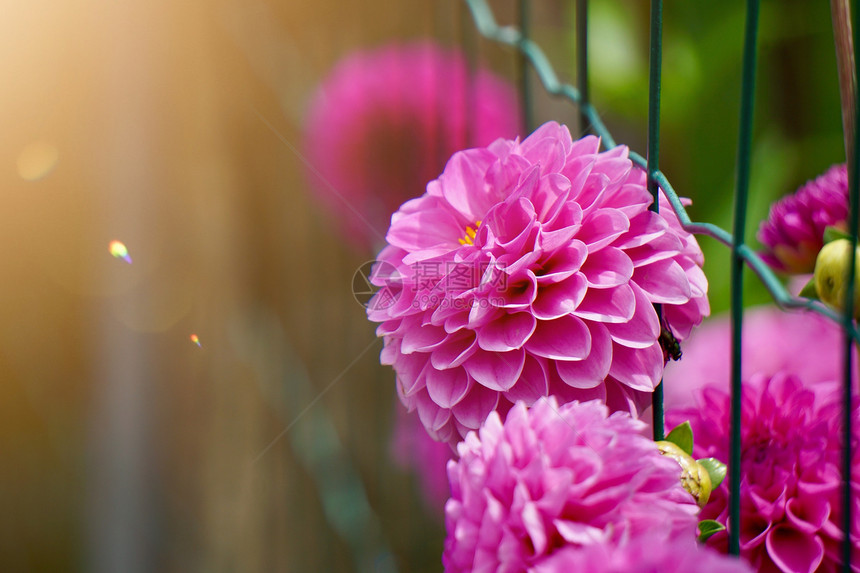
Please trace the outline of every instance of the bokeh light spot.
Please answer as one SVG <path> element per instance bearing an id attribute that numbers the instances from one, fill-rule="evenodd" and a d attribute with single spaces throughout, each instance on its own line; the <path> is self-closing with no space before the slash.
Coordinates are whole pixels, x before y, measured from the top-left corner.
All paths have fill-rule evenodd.
<path id="1" fill-rule="evenodd" d="M 120 241 L 116 240 L 112 240 L 109 244 L 109 250 L 112 255 L 116 258 L 121 258 L 131 265 L 132 260 L 124 243 Z"/>

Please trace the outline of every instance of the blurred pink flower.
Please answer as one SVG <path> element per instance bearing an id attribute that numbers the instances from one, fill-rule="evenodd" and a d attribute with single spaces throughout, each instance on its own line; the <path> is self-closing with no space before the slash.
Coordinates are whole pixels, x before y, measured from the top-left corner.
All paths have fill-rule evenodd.
<path id="1" fill-rule="evenodd" d="M 487 145 L 499 137 L 514 137 L 520 130 L 519 109 L 513 88 L 484 69 L 471 73 L 462 54 L 428 42 L 387 46 L 369 51 L 355 52 L 340 62 L 320 86 L 311 103 L 306 126 L 306 152 L 312 171 L 310 179 L 320 197 L 341 221 L 351 241 L 367 247 L 381 243 L 391 215 L 402 202 L 423 192 L 427 183 L 439 175 L 451 153 L 467 147 Z"/>
<path id="2" fill-rule="evenodd" d="M 472 432 L 457 447 L 460 460 L 447 463 L 452 495 L 445 508 L 447 533 L 443 561 L 447 572 L 498 571 L 523 571 L 540 565 L 564 547 L 578 547 L 598 543 L 619 544 L 642 535 L 655 535 L 661 541 L 682 537 L 695 538 L 698 509 L 690 495 L 680 485 L 680 466 L 675 461 L 658 453 L 655 443 L 641 434 L 646 425 L 623 411 L 609 416 L 607 407 L 599 401 L 575 402 L 559 405 L 554 397 L 537 401 L 530 409 L 521 401 L 511 408 L 503 425 L 497 411 L 490 415 L 478 433 Z"/>
<path id="3" fill-rule="evenodd" d="M 529 570 L 529 573 L 753 573 L 753 569 L 743 560 L 723 555 L 711 549 L 698 545 L 692 536 L 667 540 L 648 535 L 632 539 L 627 543 L 616 546 L 601 543 L 589 545 L 581 548 L 563 548 L 542 563 Z"/>
<path id="4" fill-rule="evenodd" d="M 599 153 L 599 140 L 591 135 L 573 143 L 567 128 L 551 121 L 522 141 L 498 140 L 488 147 L 458 152 L 423 196 L 406 203 L 394 215 L 372 281 L 382 288 L 367 308 L 370 320 L 381 323 L 376 332 L 385 339 L 380 361 L 395 367 L 399 397 L 410 410 L 416 409 L 428 432 L 438 440 L 456 442 L 470 430 L 478 428 L 493 409 L 504 413 L 518 399 L 530 404 L 542 396 L 555 395 L 563 402 L 601 398 L 614 410 L 636 411 L 645 404 L 662 376 L 664 360 L 658 338 L 662 328 L 651 303 L 664 303 L 663 314 L 678 338 L 684 339 L 709 311 L 702 253 L 693 236 L 683 230 L 665 198 L 659 214 L 647 210 L 652 198 L 645 188 L 645 174 L 628 160 L 626 146 Z"/>
<path id="5" fill-rule="evenodd" d="M 759 571 L 781 571 L 787 573 L 835 572 L 840 561 L 841 517 L 841 392 L 838 384 L 823 382 L 806 387 L 793 375 L 780 373 L 772 376 L 755 374 L 744 383 L 742 395 L 741 508 L 741 554 Z M 729 452 L 729 393 L 721 388 L 705 386 L 695 407 L 668 411 L 666 417 L 669 428 L 686 420 L 691 422 L 695 438 L 694 457 L 714 457 L 727 461 Z M 713 491 L 701 517 L 727 523 L 728 482 L 727 478 L 722 485 Z M 860 486 L 860 459 L 855 445 L 852 477 L 855 497 Z M 860 514 L 855 512 L 851 534 L 855 550 L 860 549 Z M 727 551 L 727 534 L 723 531 L 710 538 L 707 544 Z M 860 423 L 856 406 L 852 413 L 855 429 Z M 854 571 L 860 570 L 860 559 L 855 559 Z M 855 508 L 860 497 L 854 498 Z"/>
<path id="6" fill-rule="evenodd" d="M 433 440 L 426 432 L 416 414 L 407 412 L 398 404 L 392 441 L 392 455 L 400 467 L 410 470 L 416 477 L 426 505 L 433 511 L 441 514 L 450 493 L 446 469 L 447 461 L 455 456 L 449 444 Z"/>
<path id="7" fill-rule="evenodd" d="M 812 273 L 817 255 L 823 245 L 825 227 L 843 225 L 847 219 L 849 202 L 848 195 L 847 169 L 845 164 L 832 166 L 826 173 L 806 183 L 794 194 L 782 198 L 771 207 L 768 219 L 761 224 L 757 237 L 766 248 L 760 255 L 773 269 L 789 273 Z"/>
<path id="8" fill-rule="evenodd" d="M 785 312 L 771 305 L 746 309 L 743 322 L 742 379 L 747 379 L 754 373 L 769 375 L 784 372 L 794 374 L 808 384 L 841 379 L 843 341 L 840 327 L 831 320 L 811 312 Z M 666 407 L 685 407 L 693 404 L 699 389 L 706 385 L 714 385 L 727 391 L 730 383 L 730 327 L 728 315 L 707 319 L 683 345 L 683 357 L 680 361 L 667 364 L 664 374 L 664 392 Z"/>

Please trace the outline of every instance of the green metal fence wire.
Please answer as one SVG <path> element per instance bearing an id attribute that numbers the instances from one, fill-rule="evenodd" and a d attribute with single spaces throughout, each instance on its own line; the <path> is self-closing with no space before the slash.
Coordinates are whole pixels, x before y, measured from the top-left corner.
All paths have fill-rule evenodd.
<path id="1" fill-rule="evenodd" d="M 730 458 L 728 462 L 730 478 L 730 491 L 728 524 L 729 532 L 729 552 L 736 555 L 740 553 L 740 501 L 739 497 L 741 474 L 741 364 L 743 309 L 743 280 L 744 260 L 739 251 L 745 244 L 745 237 L 752 141 L 752 133 L 757 51 L 759 0 L 748 0 L 747 5 L 746 27 L 744 45 L 739 137 L 736 174 L 734 221 L 731 267 L 731 409 L 730 436 Z"/>
<path id="2" fill-rule="evenodd" d="M 545 54 L 533 40 L 524 37 L 517 28 L 510 26 L 498 26 L 492 11 L 485 0 L 464 0 L 468 5 L 477 29 L 486 38 L 515 48 L 522 53 L 533 68 L 545 90 L 550 94 L 567 99 L 578 106 L 580 111 L 587 119 L 591 126 L 591 131 L 600 137 L 604 146 L 610 148 L 617 145 L 598 113 L 591 103 L 583 100 L 578 89 L 569 84 L 561 82 Z M 841 315 L 817 301 L 792 296 L 778 278 L 748 244 L 738 248 L 738 254 L 763 283 L 776 303 L 783 309 L 808 309 L 840 323 Z M 671 184 L 662 172 L 657 171 L 651 175 L 665 194 L 682 225 L 689 232 L 711 237 L 731 248 L 734 244 L 731 233 L 711 223 L 692 221 Z M 640 154 L 631 150 L 630 159 L 642 168 L 647 170 L 647 162 Z M 853 324 L 849 331 L 854 339 L 860 341 L 860 332 Z"/>
<path id="3" fill-rule="evenodd" d="M 527 132 L 531 131 L 536 127 L 534 124 L 534 107 L 532 101 L 532 87 L 528 67 L 528 61 L 525 52 L 521 52 L 519 60 L 520 68 L 520 91 L 522 106 L 522 111 L 523 121 Z M 521 31 L 523 38 L 527 40 L 530 27 L 530 0 L 518 0 L 518 18 Z"/>
<path id="4" fill-rule="evenodd" d="M 854 68 L 853 73 L 855 89 L 853 95 L 853 107 L 847 106 L 851 111 L 847 115 L 854 120 L 853 131 L 853 142 L 846 136 L 847 145 L 850 201 L 849 226 L 850 239 L 855 248 L 850 249 L 848 283 L 846 288 L 842 324 L 846 333 L 843 354 L 844 358 L 843 371 L 844 375 L 843 402 L 844 431 L 843 436 L 843 496 L 842 500 L 843 522 L 843 529 L 846 533 L 842 548 L 843 571 L 849 572 L 852 555 L 852 546 L 850 542 L 850 533 L 853 529 L 852 516 L 853 509 L 851 479 L 852 449 L 852 418 L 850 414 L 853 405 L 852 386 L 852 363 L 855 344 L 855 340 L 847 334 L 854 325 L 854 298 L 856 271 L 856 247 L 858 240 L 858 220 L 860 220 L 860 184 L 857 179 L 860 168 L 860 120 L 856 111 L 860 109 L 860 92 L 856 88 L 856 80 L 860 75 L 860 59 L 854 57 Z M 855 3 L 853 10 L 853 46 L 860 45 L 860 11 Z M 847 1 L 840 7 L 846 10 L 850 5 Z"/>
<path id="5" fill-rule="evenodd" d="M 651 2 L 650 29 L 649 82 L 649 101 L 647 147 L 647 187 L 653 198 L 651 209 L 655 212 L 659 212 L 659 186 L 654 176 L 659 170 L 660 101 L 661 89 L 662 55 L 662 0 L 655 0 Z M 655 440 L 662 440 L 664 436 L 663 382 L 661 381 L 657 386 L 652 397 L 653 427 L 653 435 Z M 655 304 L 654 308 L 662 325 L 662 304 Z M 583 54 L 580 59 L 587 60 L 587 56 Z"/>
<path id="6" fill-rule="evenodd" d="M 843 505 L 843 531 L 851 532 L 852 514 L 850 472 L 852 454 L 851 450 L 852 358 L 855 347 L 860 341 L 857 327 L 853 319 L 854 307 L 855 249 L 851 253 L 844 313 L 837 312 L 816 301 L 791 295 L 778 278 L 745 241 L 746 216 L 750 174 L 759 10 L 759 0 L 747 0 L 742 79 L 740 124 L 737 162 L 733 234 L 711 223 L 692 221 L 670 183 L 659 169 L 659 133 L 662 51 L 662 0 L 652 0 L 650 24 L 649 101 L 647 159 L 631 150 L 630 159 L 648 172 L 648 188 L 655 195 L 662 189 L 685 229 L 689 232 L 712 237 L 731 249 L 731 329 L 732 333 L 730 457 L 729 552 L 739 554 L 740 504 L 739 498 L 741 438 L 741 351 L 743 315 L 743 275 L 745 267 L 749 267 L 763 283 L 778 306 L 783 309 L 806 309 L 820 314 L 842 325 L 845 332 L 844 364 Z M 519 0 L 519 28 L 498 25 L 492 11 L 485 0 L 466 0 L 479 33 L 486 38 L 516 48 L 522 61 L 531 65 L 544 88 L 550 94 L 568 99 L 578 107 L 583 128 L 589 126 L 607 148 L 615 147 L 616 143 L 588 98 L 587 69 L 587 0 L 576 0 L 577 87 L 561 82 L 543 51 L 528 35 L 529 11 L 528 0 Z M 858 223 L 858 174 L 860 159 L 855 152 L 849 159 L 849 186 L 851 201 L 849 233 L 853 243 L 857 245 Z M 655 394 L 654 405 L 655 440 L 663 437 L 662 383 Z M 525 68 L 522 85 L 526 117 L 532 118 L 532 95 Z M 851 571 L 851 537 L 846 534 L 843 545 L 843 571 Z M 854 45 L 858 44 L 859 16 L 855 6 L 853 27 Z M 854 127 L 854 150 L 860 148 L 860 121 Z M 860 77 L 860 66 L 855 58 L 855 77 Z M 855 93 L 854 109 L 860 109 L 860 100 Z"/>

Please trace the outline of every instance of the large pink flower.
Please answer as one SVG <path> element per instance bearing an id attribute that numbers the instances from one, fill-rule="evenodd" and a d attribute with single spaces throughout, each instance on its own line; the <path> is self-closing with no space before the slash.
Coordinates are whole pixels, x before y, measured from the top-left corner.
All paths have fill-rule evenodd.
<path id="1" fill-rule="evenodd" d="M 757 236 L 766 249 L 760 255 L 774 269 L 788 273 L 813 273 L 817 255 L 823 245 L 824 231 L 827 226 L 845 226 L 849 208 L 847 169 L 845 164 L 833 166 L 824 174 L 802 186 L 795 194 L 782 198 L 771 207 L 768 220 L 762 223 Z"/>
<path id="2" fill-rule="evenodd" d="M 662 542 L 676 538 L 694 539 L 698 509 L 690 495 L 680 485 L 680 468 L 675 460 L 660 455 L 654 442 L 641 435 L 645 424 L 620 411 L 608 417 L 608 409 L 600 401 L 559 403 L 552 397 L 537 402 L 529 409 L 521 401 L 510 410 L 503 425 L 497 412 L 492 413 L 478 433 L 471 432 L 458 446 L 459 460 L 447 464 L 452 494 L 445 508 L 447 535 L 443 560 L 447 572 L 500 571 L 524 571 L 541 565 L 562 549 L 605 543 L 615 546 L 642 535 L 655 535 Z"/>
<path id="3" fill-rule="evenodd" d="M 794 573 L 835 572 L 840 561 L 841 519 L 841 394 L 838 384 L 822 382 L 806 388 L 795 375 L 777 374 L 773 376 L 753 375 L 745 382 L 742 393 L 741 510 L 741 553 L 758 571 Z M 689 419 L 695 434 L 694 456 L 728 460 L 730 395 L 721 388 L 707 387 L 702 390 L 697 407 L 668 411 L 666 417 L 669 427 Z M 726 525 L 728 508 L 728 483 L 727 479 L 712 495 L 702 514 L 702 519 L 715 519 Z M 852 472 L 855 509 L 860 500 L 860 458 L 855 444 Z M 860 512 L 854 511 L 851 535 L 855 550 L 860 550 Z M 726 551 L 727 535 L 723 532 L 710 537 L 708 544 Z M 851 412 L 855 430 L 860 424 L 857 407 Z M 853 570 L 860 571 L 859 553 L 854 559 Z"/>
<path id="4" fill-rule="evenodd" d="M 589 545 L 581 548 L 565 548 L 534 568 L 533 573 L 753 573 L 752 568 L 744 560 L 723 555 L 711 549 L 698 545 L 692 537 L 667 540 L 645 534 L 619 546 L 602 543 Z"/>
<path id="5" fill-rule="evenodd" d="M 391 214 L 402 202 L 423 192 L 427 183 L 437 176 L 452 153 L 465 147 L 488 144 L 498 137 L 512 137 L 519 132 L 520 124 L 516 95 L 511 86 L 485 70 L 470 71 L 462 54 L 429 42 L 386 46 L 374 50 L 355 52 L 339 63 L 318 89 L 308 110 L 306 129 L 306 152 L 311 167 L 310 180 L 318 194 L 340 220 L 353 243 L 368 246 L 381 243 Z"/>
<path id="6" fill-rule="evenodd" d="M 529 404 L 552 393 L 563 401 L 601 398 L 614 410 L 636 411 L 646 403 L 662 375 L 664 360 L 658 338 L 662 329 L 651 303 L 663 303 L 664 315 L 677 337 L 683 339 L 709 310 L 700 249 L 694 238 L 683 230 L 664 197 L 659 215 L 647 210 L 652 198 L 645 188 L 645 173 L 631 164 L 625 146 L 599 153 L 599 139 L 590 136 L 574 142 L 565 127 L 551 121 L 523 141 L 498 140 L 488 147 L 457 152 L 423 196 L 406 203 L 393 215 L 385 249 L 379 255 L 373 282 L 383 288 L 369 304 L 368 318 L 381 323 L 376 332 L 385 339 L 381 362 L 395 366 L 398 394 L 410 410 L 417 409 L 423 424 L 436 439 L 454 442 L 481 423 L 494 408 L 504 412 L 519 398 Z"/>

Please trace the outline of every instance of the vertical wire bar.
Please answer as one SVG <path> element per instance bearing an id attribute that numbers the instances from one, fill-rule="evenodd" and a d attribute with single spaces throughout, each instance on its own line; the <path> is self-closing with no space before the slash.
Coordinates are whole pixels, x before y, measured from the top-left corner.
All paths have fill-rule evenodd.
<path id="1" fill-rule="evenodd" d="M 659 187 L 656 181 L 655 176 L 659 169 L 660 102 L 661 88 L 662 54 L 662 0 L 651 0 L 650 29 L 649 88 L 648 130 L 647 139 L 647 187 L 653 198 L 650 209 L 655 212 L 659 212 Z M 662 378 L 652 395 L 653 435 L 655 440 L 664 440 L 664 420 L 663 383 Z M 662 305 L 656 303 L 654 307 L 662 328 Z"/>
<path id="2" fill-rule="evenodd" d="M 739 555 L 740 513 L 741 445 L 741 391 L 743 292 L 743 275 L 744 261 L 739 251 L 745 242 L 745 228 L 750 166 L 756 71 L 759 0 L 748 0 L 745 30 L 737 170 L 733 236 L 731 278 L 731 326 L 732 348 L 731 381 L 731 430 L 729 467 L 730 475 L 729 554 Z"/>
<path id="3" fill-rule="evenodd" d="M 576 42 L 576 74 L 577 88 L 580 95 L 579 118 L 580 136 L 586 135 L 591 132 L 591 123 L 584 109 L 589 104 L 588 71 L 588 0 L 576 0 L 575 28 Z"/>
<path id="4" fill-rule="evenodd" d="M 522 111 L 522 115 L 525 126 L 526 134 L 531 133 L 534 129 L 533 94 L 529 72 L 529 64 L 526 56 L 524 52 L 520 49 L 519 56 L 520 90 Z M 522 41 L 524 42 L 529 39 L 531 19 L 530 16 L 530 0 L 518 0 L 518 18 Z"/>
<path id="5" fill-rule="evenodd" d="M 858 239 L 858 219 L 860 219 L 860 189 L 858 189 L 858 172 L 860 172 L 860 142 L 860 128 L 856 112 L 853 118 L 852 145 L 849 150 L 851 154 L 847 157 L 849 178 L 850 211 L 849 232 L 852 244 L 845 296 L 843 323 L 845 331 L 843 385 L 844 383 L 843 464 L 843 481 L 842 504 L 844 537 L 842 547 L 844 572 L 851 572 L 852 544 L 851 534 L 853 529 L 851 473 L 852 465 L 852 363 L 855 346 L 852 334 L 853 328 L 855 280 L 857 264 L 856 255 L 856 247 Z M 854 92 L 851 99 L 855 110 L 860 109 L 856 87 L 856 79 L 860 74 L 860 67 L 852 49 L 850 56 L 853 60 L 853 82 Z M 854 46 L 858 45 L 858 28 L 860 28 L 860 15 L 855 7 L 853 28 Z"/>
<path id="6" fill-rule="evenodd" d="M 463 134 L 464 140 L 462 149 L 471 148 L 474 144 L 474 125 L 473 120 L 477 114 L 473 113 L 475 108 L 474 81 L 477 65 L 478 38 L 475 28 L 471 25 L 468 8 L 465 3 L 458 3 L 458 17 L 460 42 L 466 61 L 463 83 L 463 106 L 465 133 Z"/>

